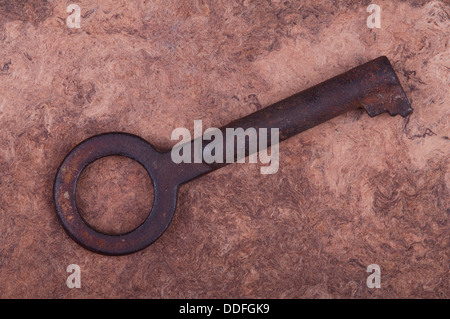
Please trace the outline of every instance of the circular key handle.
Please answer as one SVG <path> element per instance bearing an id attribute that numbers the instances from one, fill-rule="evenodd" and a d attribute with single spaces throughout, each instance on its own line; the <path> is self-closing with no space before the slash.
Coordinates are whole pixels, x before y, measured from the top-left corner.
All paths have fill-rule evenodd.
<path id="1" fill-rule="evenodd" d="M 110 255 L 121 255 L 133 253 L 150 245 L 166 230 L 173 216 L 176 207 L 177 189 L 181 181 L 170 158 L 170 153 L 161 153 L 155 150 L 148 142 L 137 136 L 125 133 L 106 133 L 89 138 L 74 148 L 63 161 L 56 176 L 54 187 L 54 198 L 57 214 L 66 232 L 77 242 L 84 247 L 98 253 Z M 153 183 L 154 189 L 154 204 L 146 220 L 139 226 L 130 232 L 119 235 L 110 235 L 99 232 L 92 228 L 81 216 L 77 208 L 75 196 L 78 178 L 86 167 L 93 162 L 101 158 L 114 155 L 121 155 L 137 161 L 146 169 Z"/>

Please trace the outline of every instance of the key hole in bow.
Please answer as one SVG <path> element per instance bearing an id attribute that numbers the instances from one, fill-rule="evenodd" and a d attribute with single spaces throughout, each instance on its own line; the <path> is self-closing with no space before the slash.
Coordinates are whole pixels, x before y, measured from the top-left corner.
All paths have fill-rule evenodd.
<path id="1" fill-rule="evenodd" d="M 153 206 L 154 200 L 154 187 L 153 182 L 146 170 L 141 164 L 134 160 L 123 156 L 107 156 L 91 163 L 83 170 L 77 183 L 76 194 L 76 201 L 78 209 L 81 216 L 91 227 L 100 232 L 110 235 L 117 235 L 126 233 L 133 230 L 143 223 L 149 214 Z"/>

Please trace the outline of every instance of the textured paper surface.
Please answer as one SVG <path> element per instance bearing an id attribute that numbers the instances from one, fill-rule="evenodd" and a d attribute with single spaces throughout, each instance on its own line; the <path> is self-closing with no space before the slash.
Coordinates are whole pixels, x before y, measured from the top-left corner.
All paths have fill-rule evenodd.
<path id="1" fill-rule="evenodd" d="M 449 161 L 450 5 L 448 1 L 375 1 L 382 8 L 380 29 L 369 29 L 366 24 L 368 1 L 189 1 L 0 1 L 0 297 L 50 297 L 67 298 L 92 297 L 187 298 L 243 297 L 292 298 L 390 298 L 395 297 L 449 298 Z M 177 143 L 169 138 L 176 127 L 193 128 L 193 119 L 203 120 L 204 127 L 220 126 L 381 55 L 390 58 L 415 112 L 407 119 L 384 114 L 371 119 L 363 110 L 350 112 L 280 144 L 280 169 L 275 175 L 261 175 L 258 164 L 233 164 L 180 187 L 178 207 L 170 227 L 155 244 L 136 254 L 120 257 L 107 257 L 87 251 L 70 239 L 58 222 L 52 198 L 53 180 L 62 159 L 77 143 L 95 134 L 110 131 L 123 131 L 139 135 L 163 150 Z M 109 158 L 95 164 L 82 176 L 78 197 L 87 219 L 102 230 L 117 234 L 134 228 L 146 216 L 145 209 L 152 206 L 152 186 L 139 164 L 120 158 Z M 81 29 L 67 29 L 67 4 L 76 2 L 82 9 Z M 82 289 L 68 289 L 66 283 L 68 264 L 80 265 Z M 377 263 L 381 268 L 381 289 L 368 289 L 366 266 Z"/>

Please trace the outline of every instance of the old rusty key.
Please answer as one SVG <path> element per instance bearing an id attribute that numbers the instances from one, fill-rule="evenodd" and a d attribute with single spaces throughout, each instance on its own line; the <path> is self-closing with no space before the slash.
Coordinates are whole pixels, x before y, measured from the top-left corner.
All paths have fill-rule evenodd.
<path id="1" fill-rule="evenodd" d="M 176 209 L 177 191 L 180 185 L 227 164 L 187 163 L 176 164 L 172 161 L 170 152 L 158 152 L 148 142 L 137 136 L 124 133 L 106 133 L 89 138 L 74 148 L 63 161 L 56 176 L 54 187 L 54 197 L 57 213 L 64 228 L 73 239 L 86 248 L 98 253 L 110 255 L 121 255 L 133 253 L 150 245 L 166 230 Z M 280 141 L 288 138 L 353 109 L 364 108 L 371 117 L 387 111 L 392 116 L 399 114 L 404 117 L 410 114 L 412 110 L 396 75 L 387 57 L 380 57 L 369 62 L 274 104 L 228 124 L 220 129 L 223 131 L 227 128 L 266 128 L 270 132 L 272 128 L 278 128 Z M 131 232 L 120 235 L 108 235 L 96 231 L 83 220 L 78 211 L 75 198 L 77 180 L 84 168 L 91 163 L 103 157 L 113 155 L 122 155 L 135 160 L 143 165 L 153 181 L 154 189 L 154 204 L 146 220 Z M 246 155 L 249 155 L 249 148 L 246 144 Z"/>

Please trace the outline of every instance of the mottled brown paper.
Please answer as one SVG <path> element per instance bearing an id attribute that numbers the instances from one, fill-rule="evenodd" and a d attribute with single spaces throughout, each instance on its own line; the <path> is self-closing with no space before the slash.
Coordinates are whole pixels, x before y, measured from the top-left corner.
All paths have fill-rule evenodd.
<path id="1" fill-rule="evenodd" d="M 381 29 L 369 29 L 366 24 L 368 1 L 116 1 L 77 1 L 0 0 L 0 298 L 78 298 L 82 297 L 129 298 L 407 298 L 449 298 L 449 163 L 450 3 L 446 1 L 375 1 L 381 8 Z M 62 160 L 73 147 L 87 137 L 110 130 L 138 134 L 160 149 L 168 149 L 177 142 L 170 139 L 172 130 L 178 127 L 193 129 L 193 119 L 203 120 L 203 127 L 220 126 L 381 55 L 390 58 L 415 112 L 407 119 L 382 115 L 371 119 L 363 110 L 350 112 L 280 144 L 280 170 L 274 175 L 260 175 L 260 164 L 232 164 L 180 187 L 178 207 L 170 227 L 156 243 L 141 252 L 121 257 L 102 256 L 83 249 L 66 235 L 56 216 L 52 195 L 53 179 Z M 118 234 L 135 228 L 145 217 L 153 199 L 152 186 L 140 164 L 115 156 L 91 165 L 81 178 L 77 199 L 85 218 L 99 230 Z M 82 9 L 81 29 L 68 29 L 66 6 L 76 2 Z M 368 289 L 366 267 L 373 263 L 381 266 L 381 289 Z M 82 289 L 69 289 L 66 285 L 68 264 L 80 265 Z"/>

